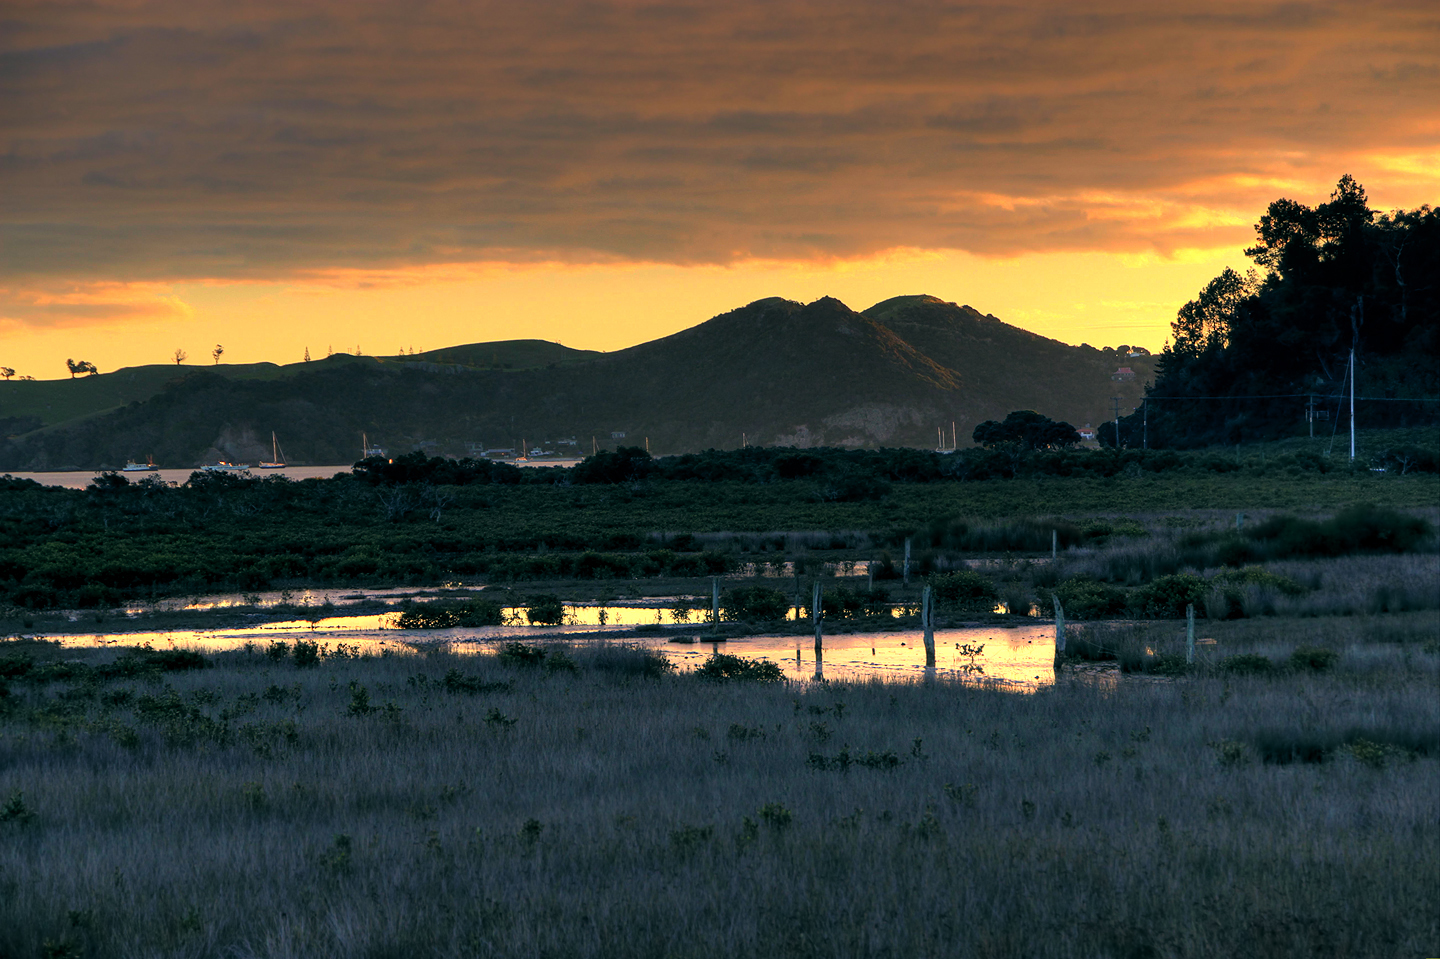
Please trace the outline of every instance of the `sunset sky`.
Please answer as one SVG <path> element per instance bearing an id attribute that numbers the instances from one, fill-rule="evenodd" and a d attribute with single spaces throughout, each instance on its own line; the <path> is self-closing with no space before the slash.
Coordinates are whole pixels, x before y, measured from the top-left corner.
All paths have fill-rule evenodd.
<path id="1" fill-rule="evenodd" d="M 226 362 L 299 361 L 304 350 L 383 354 L 484 340 L 535 337 L 606 351 L 664 335 L 763 296 L 838 297 L 858 309 L 895 294 L 928 292 L 1069 343 L 1162 345 L 1175 310 L 1226 265 L 1243 267 L 1254 220 L 1275 197 L 1320 203 L 1344 172 L 1359 178 L 1379 210 L 1440 202 L 1440 13 L 1435 1 L 1346 3 L 1104 2 L 594 2 L 590 0 L 245 2 L 194 0 L 6 0 L 0 11 L 0 364 L 43 379 L 65 375 L 65 357 L 86 358 L 104 370 L 165 360 L 179 346 L 198 364 L 221 342 Z"/>

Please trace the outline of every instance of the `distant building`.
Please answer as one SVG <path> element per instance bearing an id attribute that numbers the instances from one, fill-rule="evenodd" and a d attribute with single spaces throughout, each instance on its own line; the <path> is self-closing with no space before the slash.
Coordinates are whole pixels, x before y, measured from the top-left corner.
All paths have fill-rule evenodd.
<path id="1" fill-rule="evenodd" d="M 623 439 L 627 436 L 625 431 L 612 431 L 610 434 L 611 439 L 616 439 L 614 440 Z"/>
<path id="2" fill-rule="evenodd" d="M 1128 367 L 1119 367 L 1116 372 L 1111 374 L 1112 381 L 1126 381 L 1136 379 L 1136 374 L 1132 368 Z"/>
<path id="3" fill-rule="evenodd" d="M 1096 438 L 1096 430 L 1088 424 L 1078 429 L 1077 432 L 1082 441 L 1094 441 Z"/>

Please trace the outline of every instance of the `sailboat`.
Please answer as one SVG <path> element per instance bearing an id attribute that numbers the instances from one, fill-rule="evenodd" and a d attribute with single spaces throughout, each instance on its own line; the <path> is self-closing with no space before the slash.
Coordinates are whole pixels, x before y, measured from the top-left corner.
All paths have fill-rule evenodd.
<path id="1" fill-rule="evenodd" d="M 272 430 L 272 461 L 260 461 L 258 465 L 260 469 L 275 469 L 284 468 L 286 464 L 283 452 L 279 449 L 276 435 Z"/>
<path id="2" fill-rule="evenodd" d="M 384 457 L 385 453 L 384 449 L 377 446 L 372 447 L 368 441 L 368 436 L 362 432 L 362 459 L 374 457 Z"/>

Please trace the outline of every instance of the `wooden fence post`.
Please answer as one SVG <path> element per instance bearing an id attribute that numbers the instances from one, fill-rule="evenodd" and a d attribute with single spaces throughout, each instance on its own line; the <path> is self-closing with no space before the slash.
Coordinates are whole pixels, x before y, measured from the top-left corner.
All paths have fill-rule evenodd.
<path id="1" fill-rule="evenodd" d="M 815 679 L 823 679 L 822 667 L 823 650 L 822 635 L 823 601 L 821 581 L 817 578 L 814 584 L 811 611 L 814 628 L 815 643 L 814 648 L 816 669 L 815 674 Z"/>
<path id="2" fill-rule="evenodd" d="M 1058 530 L 1052 528 L 1052 561 L 1058 558 Z"/>
<path id="3" fill-rule="evenodd" d="M 931 586 L 927 584 L 924 588 L 922 599 L 922 615 L 923 637 L 927 668 L 934 668 L 936 664 L 936 655 L 933 628 L 934 605 Z"/>
<path id="4" fill-rule="evenodd" d="M 1052 595 L 1055 615 L 1055 642 L 1057 655 L 1064 654 L 1066 647 L 1066 636 L 1063 607 L 1058 595 Z"/>
<path id="5" fill-rule="evenodd" d="M 1187 604 L 1186 611 L 1187 626 L 1186 643 L 1186 660 L 1187 664 L 1193 664 L 1194 660 L 1195 636 L 1195 612 L 1193 604 Z"/>

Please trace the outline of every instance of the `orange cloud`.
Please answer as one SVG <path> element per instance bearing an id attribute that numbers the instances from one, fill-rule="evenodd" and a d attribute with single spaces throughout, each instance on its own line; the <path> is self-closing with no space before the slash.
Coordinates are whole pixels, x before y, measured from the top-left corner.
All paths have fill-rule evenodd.
<path id="1" fill-rule="evenodd" d="M 959 250 L 991 257 L 1050 251 L 1159 252 L 1238 245 L 1249 239 L 1249 223 L 1278 190 L 1321 197 L 1342 171 L 1357 174 L 1380 206 L 1417 205 L 1440 194 L 1436 152 L 1440 25 L 1430 4 L 1403 2 L 1242 3 L 1036 0 L 984 7 L 943 1 L 881 5 L 870 0 L 701 2 L 446 0 L 401 5 L 342 2 L 199 4 L 186 0 L 10 0 L 0 51 L 0 276 L 133 280 L 187 279 L 412 282 L 418 270 L 479 262 L 728 264 L 752 261 L 838 261 L 903 249 Z M 84 308 L 146 311 L 145 299 L 10 306 L 5 315 L 82 317 Z"/>
<path id="2" fill-rule="evenodd" d="M 0 287 L 0 325 L 23 328 L 57 328 L 151 321 L 172 321 L 193 316 L 193 310 L 164 283 L 102 281 L 83 283 L 51 282 L 38 285 Z"/>

